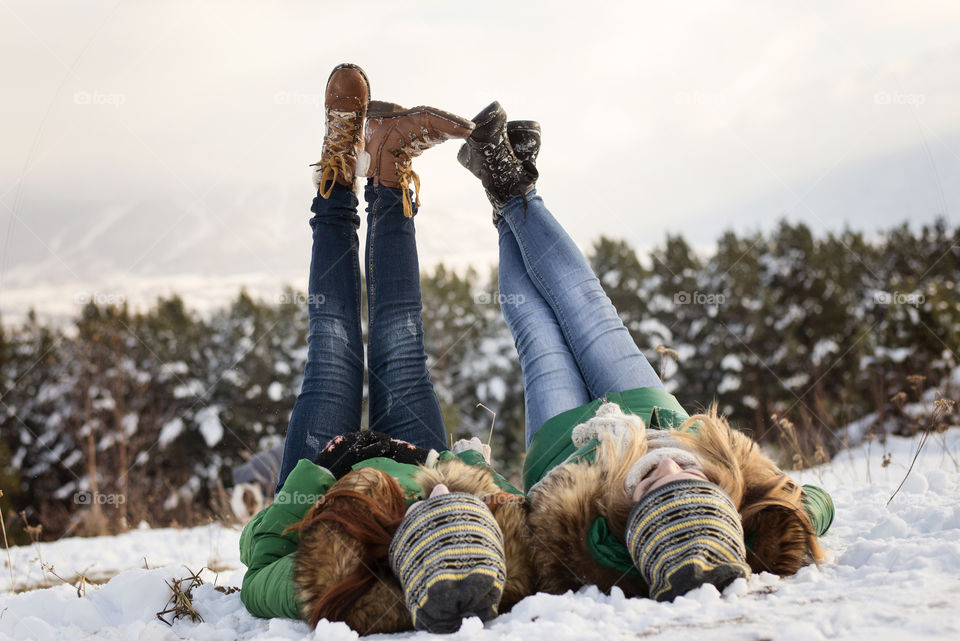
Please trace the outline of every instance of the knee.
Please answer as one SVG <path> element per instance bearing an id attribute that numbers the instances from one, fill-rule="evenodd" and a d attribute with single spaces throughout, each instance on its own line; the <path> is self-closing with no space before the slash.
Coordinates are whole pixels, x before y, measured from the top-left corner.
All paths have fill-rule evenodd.
<path id="1" fill-rule="evenodd" d="M 423 354 L 423 334 L 422 321 L 417 310 L 396 310 L 390 314 L 378 318 L 376 323 L 371 329 L 369 343 L 371 359 L 380 363 Z"/>
<path id="2" fill-rule="evenodd" d="M 318 352 L 322 352 L 324 358 L 331 357 L 336 358 L 337 354 L 354 351 L 359 345 L 359 332 L 353 328 L 342 318 L 334 316 L 317 316 L 310 319 L 310 332 L 308 338 L 308 342 L 311 358 Z"/>

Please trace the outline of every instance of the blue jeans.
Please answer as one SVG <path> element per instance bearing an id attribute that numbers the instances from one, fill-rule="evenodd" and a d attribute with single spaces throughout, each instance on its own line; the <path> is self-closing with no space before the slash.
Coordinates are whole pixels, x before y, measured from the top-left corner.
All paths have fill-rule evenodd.
<path id="1" fill-rule="evenodd" d="M 502 211 L 499 223 L 499 288 L 502 313 L 514 339 L 523 372 L 527 446 L 545 421 L 565 411 L 585 404 L 610 392 L 618 392 L 641 387 L 663 387 L 659 377 L 635 344 L 586 259 L 562 227 L 546 208 L 541 197 L 534 192 L 528 196 L 526 205 L 521 197 L 512 198 Z"/>
<path id="2" fill-rule="evenodd" d="M 277 490 L 301 458 L 313 459 L 332 437 L 360 430 L 364 360 L 361 327 L 360 277 L 357 230 L 359 226 L 358 201 L 352 189 L 336 184 L 328 200 L 316 196 L 311 207 L 313 239 L 308 295 L 309 315 L 308 355 L 302 385 L 289 422 Z M 420 275 L 413 218 L 403 217 L 401 190 L 375 186 L 369 181 L 364 191 L 367 204 L 366 273 L 368 312 L 368 354 L 369 428 L 428 449 L 446 448 L 445 430 L 439 404 L 427 371 L 422 328 Z"/>

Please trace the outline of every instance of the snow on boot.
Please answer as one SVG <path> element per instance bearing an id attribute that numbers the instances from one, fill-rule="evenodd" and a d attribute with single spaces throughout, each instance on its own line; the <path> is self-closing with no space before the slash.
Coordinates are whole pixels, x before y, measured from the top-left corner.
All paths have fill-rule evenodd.
<path id="1" fill-rule="evenodd" d="M 510 144 L 519 160 L 524 164 L 524 168 L 528 175 L 532 177 L 535 182 L 538 177 L 538 172 L 536 168 L 536 162 L 540 149 L 542 136 L 540 123 L 532 120 L 516 120 L 507 122 L 507 133 Z"/>
<path id="2" fill-rule="evenodd" d="M 530 120 L 508 121 L 506 126 L 509 143 L 517 157 L 525 166 L 525 170 L 535 178 L 539 176 L 536 169 L 536 162 L 541 144 L 541 128 L 539 122 Z M 458 155 L 458 160 L 466 167 L 471 168 L 473 161 L 470 146 L 463 145 Z"/>
<path id="3" fill-rule="evenodd" d="M 509 143 L 517 157 L 521 162 L 527 175 L 536 181 L 538 177 L 538 171 L 536 167 L 536 161 L 541 147 L 541 127 L 538 121 L 529 120 L 508 121 L 506 126 Z M 479 160 L 474 163 L 470 146 L 464 145 L 458 155 L 458 160 L 466 167 L 470 168 L 479 165 Z M 494 225 L 496 225 L 498 211 L 494 210 Z"/>
<path id="4" fill-rule="evenodd" d="M 396 104 L 382 101 L 370 101 L 365 130 L 365 150 L 361 153 L 358 175 L 374 178 L 374 184 L 403 189 L 403 208 L 405 217 L 412 217 L 414 205 L 420 206 L 419 194 L 420 184 L 419 176 L 412 170 L 412 159 L 420 155 L 426 150 L 453 138 L 466 138 L 473 130 L 473 122 L 455 115 L 429 106 L 419 106 L 408 109 Z M 412 184 L 416 196 L 412 203 L 409 191 Z"/>
<path id="5" fill-rule="evenodd" d="M 508 199 L 517 196 L 524 196 L 533 189 L 537 178 L 535 167 L 532 163 L 525 163 L 520 160 L 511 145 L 507 131 L 507 115 L 496 100 L 475 117 L 476 128 L 459 152 L 458 161 L 480 179 L 489 200 L 494 209 L 494 225 Z M 533 138 L 533 128 L 529 128 L 524 132 L 528 137 Z M 526 171 L 526 167 L 533 168 L 533 176 Z"/>
<path id="6" fill-rule="evenodd" d="M 335 182 L 352 188 L 356 174 L 357 158 L 363 147 L 362 132 L 370 96 L 370 86 L 367 76 L 359 66 L 345 63 L 335 67 L 328 79 L 325 92 L 326 131 L 320 162 L 314 163 L 313 179 L 321 197 L 329 198 Z"/>

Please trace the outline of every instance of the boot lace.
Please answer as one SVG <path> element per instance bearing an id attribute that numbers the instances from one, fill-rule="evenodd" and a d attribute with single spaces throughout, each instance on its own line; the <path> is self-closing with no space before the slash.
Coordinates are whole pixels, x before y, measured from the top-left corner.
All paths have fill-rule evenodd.
<path id="1" fill-rule="evenodd" d="M 481 151 L 484 158 L 484 163 L 489 170 L 494 188 L 502 191 L 506 189 L 516 181 L 519 175 L 517 164 L 504 140 L 497 144 L 489 144 L 484 146 Z"/>
<path id="2" fill-rule="evenodd" d="M 320 168 L 321 172 L 319 194 L 323 199 L 328 199 L 339 175 L 346 183 L 353 180 L 353 169 L 347 161 L 347 156 L 351 155 L 360 137 L 362 119 L 358 118 L 358 114 L 351 112 L 338 112 L 331 110 L 327 112 L 328 120 L 328 131 L 325 146 L 326 157 L 311 166 Z"/>
<path id="3" fill-rule="evenodd" d="M 413 204 L 418 208 L 422 205 L 419 197 L 420 185 L 420 180 L 419 176 L 411 167 L 408 160 L 407 164 L 403 165 L 398 160 L 397 167 L 397 173 L 402 194 L 404 216 L 410 219 L 413 215 Z M 410 186 L 412 182 L 415 194 L 413 202 L 411 202 L 410 193 Z"/>
<path id="4" fill-rule="evenodd" d="M 411 134 L 410 142 L 404 142 L 399 149 L 394 152 L 396 159 L 396 172 L 401 189 L 403 193 L 402 200 L 404 216 L 408 218 L 412 217 L 414 203 L 418 209 L 421 205 L 419 196 L 420 186 L 420 177 L 412 168 L 412 159 L 422 154 L 424 150 L 439 144 L 444 139 L 435 139 L 430 137 L 428 129 L 423 128 L 420 137 L 415 137 Z M 411 202 L 410 191 L 411 182 L 414 188 L 415 197 Z"/>

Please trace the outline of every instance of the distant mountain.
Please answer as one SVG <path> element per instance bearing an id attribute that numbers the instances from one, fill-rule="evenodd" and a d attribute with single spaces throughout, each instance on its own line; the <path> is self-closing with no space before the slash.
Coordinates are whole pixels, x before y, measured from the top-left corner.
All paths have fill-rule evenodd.
<path id="1" fill-rule="evenodd" d="M 171 199 L 156 199 L 125 203 L 76 202 L 66 193 L 23 204 L 21 217 L 30 230 L 5 218 L 0 234 L 3 251 L 0 275 L 0 310 L 6 319 L 15 319 L 32 307 L 53 316 L 70 316 L 76 309 L 76 300 L 93 293 L 122 295 L 134 302 L 150 303 L 158 294 L 178 290 L 194 308 L 206 309 L 226 303 L 241 285 L 268 299 L 288 283 L 304 288 L 310 248 L 309 201 L 302 192 L 264 186 L 248 188 L 245 192 L 212 194 L 206 202 L 230 204 L 212 209 L 201 204 Z M 718 203 L 715 209 L 659 217 L 657 230 L 679 231 L 695 246 L 711 247 L 723 229 L 769 229 L 779 218 L 805 222 L 816 232 L 848 227 L 869 232 L 908 221 L 927 222 L 939 215 L 955 221 L 960 214 L 960 135 L 861 161 L 837 164 L 833 169 L 782 184 L 771 174 L 768 190 L 736 202 Z M 445 196 L 446 204 L 418 222 L 422 265 L 443 261 L 457 265 L 490 263 L 496 259 L 495 233 L 481 240 L 477 236 L 477 197 L 451 210 L 449 203 L 460 203 L 457 193 Z M 626 238 L 642 251 L 662 239 L 659 231 L 652 238 L 650 226 L 629 225 L 619 229 L 602 229 L 589 238 L 576 238 L 584 246 L 602 233 Z M 825 159 L 824 167 L 837 161 Z"/>

